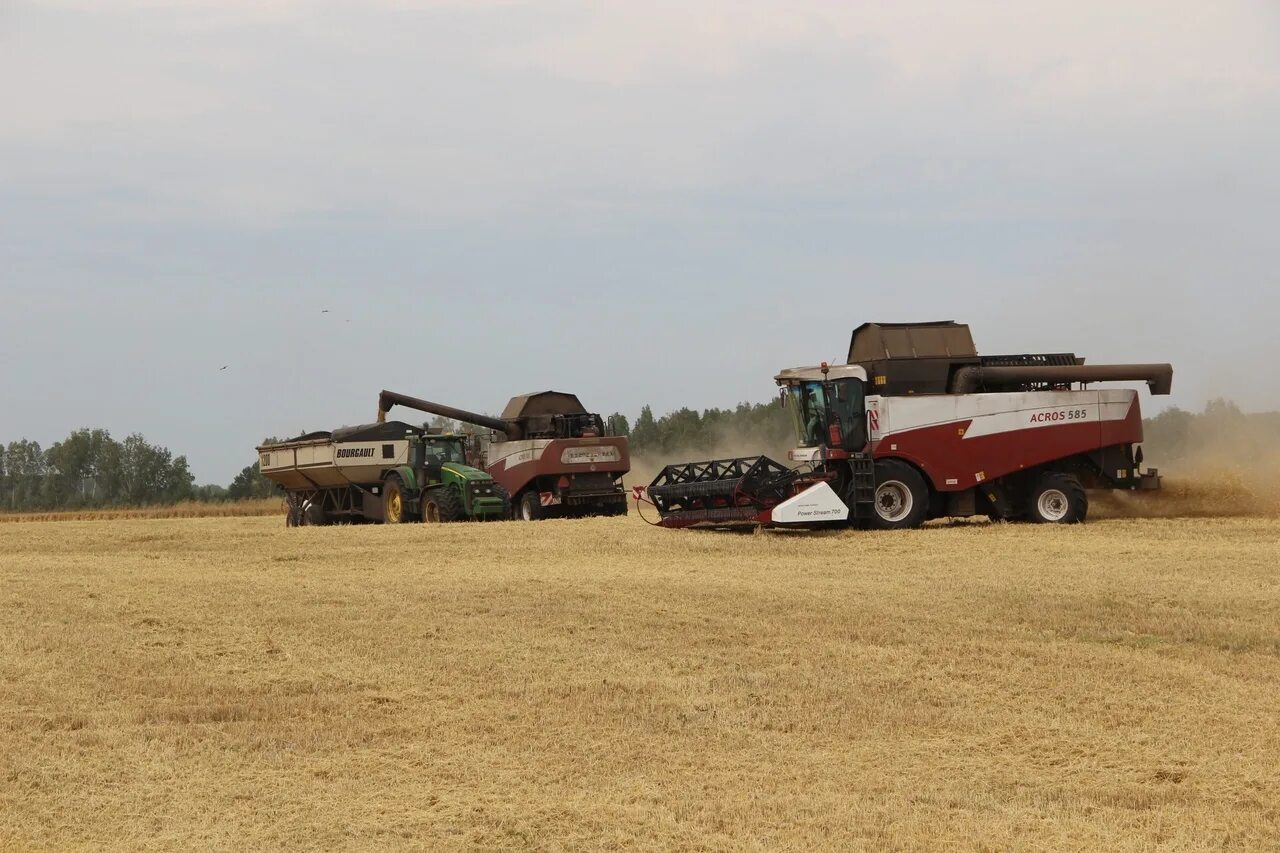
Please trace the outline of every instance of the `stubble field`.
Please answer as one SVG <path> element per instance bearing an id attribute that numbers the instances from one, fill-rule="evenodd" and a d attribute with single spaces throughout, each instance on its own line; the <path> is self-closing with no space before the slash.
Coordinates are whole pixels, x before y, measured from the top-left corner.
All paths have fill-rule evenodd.
<path id="1" fill-rule="evenodd" d="M 1070 528 L 961 523 L 902 533 L 733 535 L 655 530 L 635 518 L 442 526 L 284 528 L 279 518 L 157 519 L 0 524 L 0 846 L 19 848 L 227 849 L 387 847 L 517 849 L 1277 849 L 1280 829 L 1280 518 L 1113 519 Z"/>

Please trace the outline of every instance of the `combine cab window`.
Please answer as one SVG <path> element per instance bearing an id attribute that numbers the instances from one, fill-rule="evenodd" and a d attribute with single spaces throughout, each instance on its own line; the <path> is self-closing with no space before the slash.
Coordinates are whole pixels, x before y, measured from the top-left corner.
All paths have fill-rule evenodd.
<path id="1" fill-rule="evenodd" d="M 858 379 L 845 379 L 831 383 L 831 410 L 839 424 L 843 449 L 854 451 L 861 451 L 867 441 L 865 423 L 865 396 L 864 383 Z"/>
<path id="2" fill-rule="evenodd" d="M 808 382 L 790 386 L 789 390 L 792 396 L 790 409 L 800 446 L 806 447 L 817 446 L 824 443 L 827 432 L 826 405 L 826 394 L 821 382 Z"/>
<path id="3" fill-rule="evenodd" d="M 827 383 L 807 382 L 789 386 L 788 391 L 791 397 L 789 406 L 800 447 L 812 447 L 822 445 L 839 447 L 848 450 L 861 450 L 866 443 L 864 389 L 862 381 L 857 379 L 842 379 Z"/>

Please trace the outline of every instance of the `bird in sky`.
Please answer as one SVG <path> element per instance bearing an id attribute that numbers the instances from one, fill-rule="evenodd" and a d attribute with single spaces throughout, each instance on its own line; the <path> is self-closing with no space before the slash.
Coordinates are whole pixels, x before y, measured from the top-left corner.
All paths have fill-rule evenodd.
<path id="1" fill-rule="evenodd" d="M 220 371 L 225 371 L 228 367 L 230 365 L 223 365 L 220 369 Z"/>

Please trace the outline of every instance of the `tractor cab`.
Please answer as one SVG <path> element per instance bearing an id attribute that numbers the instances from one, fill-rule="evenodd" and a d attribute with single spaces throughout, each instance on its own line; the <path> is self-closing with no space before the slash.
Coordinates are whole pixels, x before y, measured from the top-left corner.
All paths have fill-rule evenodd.
<path id="1" fill-rule="evenodd" d="M 790 411 L 799 449 L 791 452 L 791 459 L 798 461 L 818 461 L 830 458 L 840 458 L 864 449 L 868 440 L 866 418 L 865 395 L 866 373 L 863 367 L 855 365 L 829 366 L 825 363 L 819 366 L 785 369 L 774 378 L 781 389 L 781 403 Z"/>
<path id="2" fill-rule="evenodd" d="M 453 463 L 466 464 L 465 446 L 466 440 L 465 436 L 453 434 L 436 434 L 423 436 L 423 446 L 428 464 L 436 464 Z"/>

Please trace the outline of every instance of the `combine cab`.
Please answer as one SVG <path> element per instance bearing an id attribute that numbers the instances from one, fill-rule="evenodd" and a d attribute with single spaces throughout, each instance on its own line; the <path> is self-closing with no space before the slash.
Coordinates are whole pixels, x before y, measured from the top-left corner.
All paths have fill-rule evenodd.
<path id="1" fill-rule="evenodd" d="M 666 527 L 760 524 L 811 526 L 851 523 L 887 529 L 916 527 L 929 518 L 985 515 L 999 519 L 1055 523 L 1083 522 L 1088 512 L 1087 489 L 1158 489 L 1158 472 L 1141 472 L 1142 421 L 1136 391 L 1124 389 L 1088 389 L 1086 383 L 1145 380 L 1153 394 L 1169 394 L 1173 369 L 1166 364 L 1092 366 L 1070 353 L 979 356 L 966 325 L 949 322 L 914 324 L 865 324 L 854 331 L 847 365 L 788 368 L 774 377 L 791 415 L 798 446 L 787 455 L 802 467 L 792 469 L 764 456 L 666 466 L 647 490 Z"/>

